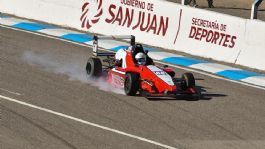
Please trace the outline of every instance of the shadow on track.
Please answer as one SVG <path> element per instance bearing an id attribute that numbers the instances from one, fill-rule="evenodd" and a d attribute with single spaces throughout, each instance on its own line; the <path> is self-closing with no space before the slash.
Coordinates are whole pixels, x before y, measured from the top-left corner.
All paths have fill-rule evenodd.
<path id="1" fill-rule="evenodd" d="M 190 95 L 178 95 L 174 98 L 175 97 L 145 97 L 149 100 L 151 101 L 155 101 L 172 100 L 179 100 L 192 101 L 209 100 L 210 100 L 215 97 L 224 97 L 228 96 L 224 94 L 212 93 L 207 93 L 206 88 L 202 86 L 196 86 L 197 90 L 202 94 L 199 97 Z"/>

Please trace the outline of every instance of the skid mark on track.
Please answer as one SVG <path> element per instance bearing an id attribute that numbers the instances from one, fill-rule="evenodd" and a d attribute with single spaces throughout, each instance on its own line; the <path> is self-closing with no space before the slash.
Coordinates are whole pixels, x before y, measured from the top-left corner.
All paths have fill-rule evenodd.
<path id="1" fill-rule="evenodd" d="M 62 138 L 63 137 L 57 135 L 49 130 L 34 122 L 28 118 L 8 108 L 2 105 L 2 108 L 3 106 L 5 110 L 15 115 L 16 115 L 24 120 L 33 126 L 39 129 L 48 135 L 58 140 L 64 144 L 65 145 L 72 149 L 77 149 L 77 147 L 76 147 L 70 143 L 66 140 Z"/>
<path id="2" fill-rule="evenodd" d="M 11 91 L 3 88 L 0 88 L 0 90 L 10 93 L 15 95 L 19 95 L 17 96 L 22 95 L 20 93 Z"/>

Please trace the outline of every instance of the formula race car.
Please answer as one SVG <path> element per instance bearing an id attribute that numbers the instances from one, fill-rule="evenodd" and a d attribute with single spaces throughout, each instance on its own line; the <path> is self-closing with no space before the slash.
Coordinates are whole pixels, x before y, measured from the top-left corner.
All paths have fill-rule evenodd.
<path id="1" fill-rule="evenodd" d="M 89 58 L 87 63 L 86 68 L 87 77 L 91 79 L 100 77 L 104 77 L 108 83 L 117 88 L 123 88 L 126 95 L 133 96 L 137 95 L 139 92 L 139 95 L 147 97 L 161 97 L 170 96 L 177 97 L 177 95 L 185 94 L 190 95 L 199 96 L 200 92 L 196 90 L 194 77 L 192 73 L 184 73 L 181 78 L 175 78 L 175 73 L 172 69 L 167 66 L 160 67 L 155 65 L 152 59 L 148 55 L 148 51 L 144 51 L 144 50 L 141 44 L 135 44 L 135 36 L 94 36 L 93 49 L 93 56 Z M 119 39 L 129 39 L 131 44 L 127 48 L 118 50 L 116 53 L 108 52 L 103 53 L 98 51 L 98 40 L 116 40 Z"/>

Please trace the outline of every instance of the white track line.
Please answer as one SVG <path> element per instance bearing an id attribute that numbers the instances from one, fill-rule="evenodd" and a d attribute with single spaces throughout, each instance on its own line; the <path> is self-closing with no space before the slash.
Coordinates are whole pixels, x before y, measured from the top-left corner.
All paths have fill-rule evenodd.
<path id="1" fill-rule="evenodd" d="M 258 89 L 265 90 L 265 88 L 260 86 L 254 85 L 247 83 L 239 81 L 232 80 L 218 76 L 214 74 L 212 74 L 202 71 L 186 67 L 183 67 L 170 64 L 158 61 L 154 61 L 161 64 L 165 64 L 170 66 L 184 70 L 198 73 L 204 75 L 214 78 L 231 82 L 236 83 L 247 86 L 252 87 Z M 28 31 L 11 27 L 3 25 L 0 24 L 1 27 L 8 28 L 13 30 L 20 31 L 37 35 L 45 37 L 62 41 L 78 45 L 85 47 L 92 47 L 90 46 L 89 45 L 75 42 L 60 38 L 48 35 L 40 34 L 42 33 Z M 100 50 L 108 51 L 110 50 L 102 49 Z"/>
<path id="2" fill-rule="evenodd" d="M 178 149 L 174 147 L 173 147 L 151 140 L 141 137 L 134 135 L 121 131 L 111 128 L 94 123 L 84 120 L 74 117 L 58 112 L 48 109 L 34 105 L 24 102 L 8 97 L 1 95 L 0 94 L 0 99 L 2 99 L 16 103 L 22 105 L 35 109 L 52 114 L 58 116 L 68 119 L 78 122 L 95 127 L 108 131 L 125 136 L 135 139 L 145 142 L 162 147 L 168 149 Z"/>

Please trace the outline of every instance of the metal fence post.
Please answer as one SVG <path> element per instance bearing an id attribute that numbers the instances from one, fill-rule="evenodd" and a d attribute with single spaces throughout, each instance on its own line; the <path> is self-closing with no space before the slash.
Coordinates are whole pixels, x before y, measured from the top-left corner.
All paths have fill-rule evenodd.
<path id="1" fill-rule="evenodd" d="M 251 19 L 257 19 L 258 12 L 258 8 L 260 4 L 261 4 L 263 0 L 255 0 L 252 5 L 251 14 Z"/>
<path id="2" fill-rule="evenodd" d="M 181 3 L 183 5 L 185 5 L 185 0 L 182 0 Z"/>

